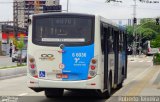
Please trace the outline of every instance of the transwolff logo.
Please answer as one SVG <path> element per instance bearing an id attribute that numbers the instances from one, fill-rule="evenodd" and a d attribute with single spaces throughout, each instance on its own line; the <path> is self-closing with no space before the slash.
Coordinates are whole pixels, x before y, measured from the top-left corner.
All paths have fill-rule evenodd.
<path id="1" fill-rule="evenodd" d="M 42 57 L 38 58 L 44 61 L 45 60 L 49 61 L 53 61 L 55 59 L 53 54 L 41 54 L 41 56 Z"/>

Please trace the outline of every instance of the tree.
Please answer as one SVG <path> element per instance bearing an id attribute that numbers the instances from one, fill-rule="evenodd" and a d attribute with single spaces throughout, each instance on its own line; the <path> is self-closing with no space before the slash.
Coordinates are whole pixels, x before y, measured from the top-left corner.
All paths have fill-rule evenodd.
<path id="1" fill-rule="evenodd" d="M 128 36 L 127 37 L 128 45 L 131 45 L 134 39 L 133 34 L 133 27 L 131 26 L 127 26 L 127 30 Z"/>
<path id="2" fill-rule="evenodd" d="M 146 23 L 147 24 L 143 25 L 143 28 L 150 28 L 160 34 L 160 26 L 158 25 L 156 25 L 156 20 L 154 19 L 150 19 L 144 18 L 146 19 L 142 19 L 140 22 L 140 24 L 142 24 Z"/>
<path id="3" fill-rule="evenodd" d="M 137 37 L 137 39 L 138 37 L 140 41 L 141 39 L 142 43 L 143 43 L 148 40 L 152 40 L 155 39 L 159 34 L 160 36 L 160 26 L 156 25 L 154 21 L 152 20 L 154 19 L 142 19 L 140 24 L 138 25 L 137 26 L 135 30 Z M 129 40 L 127 40 L 131 43 L 134 41 L 130 39 L 133 35 L 133 30 L 134 30 L 132 26 L 128 26 L 127 28 L 128 36 L 129 36 Z"/>
<path id="4" fill-rule="evenodd" d="M 160 48 L 160 35 L 158 35 L 155 39 L 151 40 L 151 44 L 153 48 Z"/>
<path id="5" fill-rule="evenodd" d="M 18 66 L 19 64 L 22 65 L 22 50 L 25 46 L 24 40 L 24 36 L 20 36 L 20 39 L 19 40 L 14 37 L 13 37 L 10 39 L 14 42 L 13 43 L 15 46 L 20 52 L 20 54 L 18 56 L 20 60 L 20 63 L 17 63 Z"/>

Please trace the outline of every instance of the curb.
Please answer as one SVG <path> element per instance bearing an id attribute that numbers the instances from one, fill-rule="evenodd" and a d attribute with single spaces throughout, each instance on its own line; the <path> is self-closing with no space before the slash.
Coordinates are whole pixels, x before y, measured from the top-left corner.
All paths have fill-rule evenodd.
<path id="1" fill-rule="evenodd" d="M 0 80 L 14 77 L 22 76 L 26 74 L 27 72 L 27 66 L 23 67 L 12 68 L 8 69 L 10 68 L 6 69 L 0 69 Z"/>

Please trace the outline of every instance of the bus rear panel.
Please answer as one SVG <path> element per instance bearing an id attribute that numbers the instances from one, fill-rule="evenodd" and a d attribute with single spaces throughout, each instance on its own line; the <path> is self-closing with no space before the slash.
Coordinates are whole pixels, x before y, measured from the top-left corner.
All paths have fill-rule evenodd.
<path id="1" fill-rule="evenodd" d="M 109 22 L 105 19 L 99 16 L 85 14 L 69 13 L 51 13 L 47 14 L 40 14 L 31 16 L 31 23 L 29 27 L 28 44 L 28 68 L 27 72 L 28 80 L 28 87 L 32 89 L 37 92 L 44 90 L 47 97 L 53 96 L 62 95 L 64 89 L 91 89 L 97 92 L 99 96 L 103 97 L 112 95 L 111 94 L 112 89 L 118 87 L 122 87 L 123 82 L 127 75 L 127 62 L 126 49 L 127 44 L 125 31 L 117 26 Z"/>
<path id="2" fill-rule="evenodd" d="M 94 87 L 90 87 L 91 84 L 95 84 L 95 80 L 92 82 L 86 83 L 85 81 L 92 79 L 92 77 L 95 77 L 97 73 L 96 74 L 97 61 L 94 57 L 94 30 L 95 26 L 94 24 L 95 20 L 95 16 L 91 15 L 78 15 L 58 14 L 54 14 L 56 15 L 51 15 L 45 16 L 41 15 L 37 16 L 33 16 L 32 20 L 33 25 L 32 30 L 32 36 L 29 37 L 33 40 L 31 40 L 28 49 L 28 58 L 29 76 L 34 80 L 32 81 L 37 80 L 37 87 L 40 87 L 45 88 L 43 87 L 58 88 L 93 88 Z M 31 82 L 33 81 L 29 82 L 29 87 L 36 85 Z M 97 84 L 96 88 L 100 88 L 101 87 Z M 73 83 L 77 84 L 75 87 Z"/>

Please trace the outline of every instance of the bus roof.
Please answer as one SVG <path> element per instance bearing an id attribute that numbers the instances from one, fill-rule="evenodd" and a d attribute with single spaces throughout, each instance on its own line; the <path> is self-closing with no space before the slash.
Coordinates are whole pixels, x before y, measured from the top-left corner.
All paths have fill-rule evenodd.
<path id="1" fill-rule="evenodd" d="M 68 15 L 72 15 L 85 16 L 94 16 L 99 18 L 100 20 L 101 21 L 113 26 L 116 28 L 119 28 L 121 30 L 125 30 L 125 27 L 117 24 L 114 22 L 99 15 L 95 14 L 79 13 L 74 13 L 60 12 L 50 12 L 48 13 L 42 13 L 31 15 L 32 16 L 47 16 L 55 14 L 58 15 L 62 15 L 63 14 Z"/>
<path id="2" fill-rule="evenodd" d="M 101 21 L 113 26 L 114 27 L 119 28 L 121 30 L 125 30 L 125 27 L 117 24 L 111 20 L 109 19 L 107 19 L 101 16 L 97 15 L 100 19 Z"/>
<path id="3" fill-rule="evenodd" d="M 45 15 L 43 16 L 50 15 L 54 15 L 52 14 L 61 15 L 63 14 L 68 15 L 73 15 L 86 16 L 96 16 L 92 14 L 82 13 L 73 13 L 59 12 L 51 12 L 49 13 L 42 13 L 31 15 L 34 16 L 41 16 Z"/>

